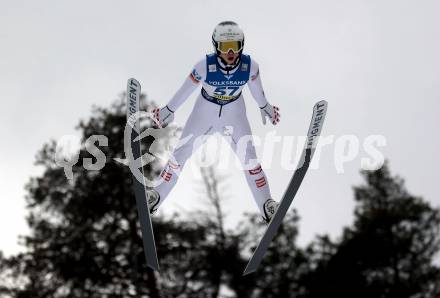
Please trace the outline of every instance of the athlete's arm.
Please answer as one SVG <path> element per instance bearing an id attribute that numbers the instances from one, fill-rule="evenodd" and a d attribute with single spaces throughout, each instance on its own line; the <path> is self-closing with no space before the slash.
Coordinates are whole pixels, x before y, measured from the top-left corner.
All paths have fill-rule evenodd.
<path id="1" fill-rule="evenodd" d="M 258 104 L 259 105 L 263 124 L 266 124 L 266 118 L 269 118 L 272 124 L 276 125 L 280 120 L 279 108 L 268 103 L 264 93 L 260 76 L 258 63 L 251 59 L 251 69 L 248 84 L 249 89 L 252 95 Z"/>
<path id="2" fill-rule="evenodd" d="M 252 59 L 251 62 L 251 67 L 249 80 L 247 84 L 250 91 L 253 97 L 256 101 L 260 108 L 264 107 L 268 102 L 265 96 L 260 76 L 258 63 Z"/>
<path id="3" fill-rule="evenodd" d="M 206 61 L 207 60 L 203 59 L 195 65 L 192 71 L 186 79 L 181 87 L 177 91 L 171 99 L 167 105 L 168 108 L 174 112 L 184 103 L 189 96 L 199 85 L 205 78 L 206 74 Z"/>

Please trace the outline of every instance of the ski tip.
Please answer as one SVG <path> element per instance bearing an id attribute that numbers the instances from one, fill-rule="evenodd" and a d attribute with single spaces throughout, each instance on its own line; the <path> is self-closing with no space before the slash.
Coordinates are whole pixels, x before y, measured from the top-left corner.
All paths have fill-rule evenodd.
<path id="1" fill-rule="evenodd" d="M 328 103 L 326 100 L 321 100 L 317 102 L 314 107 L 316 109 L 322 109 L 323 107 L 327 107 Z"/>
<path id="2" fill-rule="evenodd" d="M 127 81 L 127 85 L 132 86 L 134 86 L 139 87 L 140 85 L 139 81 L 138 81 L 134 78 L 129 78 Z"/>

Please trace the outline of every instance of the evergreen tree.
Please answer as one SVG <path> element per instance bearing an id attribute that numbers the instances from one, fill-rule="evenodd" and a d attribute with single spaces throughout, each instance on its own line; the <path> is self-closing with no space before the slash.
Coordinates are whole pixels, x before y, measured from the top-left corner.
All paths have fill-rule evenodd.
<path id="1" fill-rule="evenodd" d="M 158 215 L 152 216 L 161 270 L 160 275 L 146 268 L 134 195 L 131 186 L 131 174 L 128 167 L 115 161 L 124 159 L 125 101 L 122 97 L 108 109 L 96 108 L 92 118 L 79 124 L 83 142 L 94 134 L 108 137 L 108 146 L 100 148 L 106 156 L 106 163 L 103 169 L 94 172 L 84 169 L 81 161 L 86 158 L 96 159 L 82 146 L 79 161 L 73 168 L 73 179 L 69 182 L 63 170 L 55 164 L 56 143 L 52 142 L 45 145 L 37 157 L 37 164 L 45 168 L 42 175 L 31 179 L 27 186 L 27 221 L 32 233 L 22 238 L 25 252 L 6 258 L 0 253 L 0 297 L 36 298 L 91 297 L 109 298 L 142 297 L 216 298 L 221 296 L 223 288 L 227 288 L 233 297 L 267 298 L 284 297 L 312 298 L 319 297 L 350 297 L 423 298 L 440 297 L 440 269 L 433 262 L 440 249 L 440 211 L 418 197 L 409 194 L 400 178 L 391 176 L 387 165 L 375 172 L 362 172 L 367 184 L 355 187 L 355 218 L 352 226 L 345 228 L 340 239 L 334 242 L 325 234 L 304 249 L 297 246 L 299 217 L 294 209 L 287 214 L 257 273 L 244 277 L 242 273 L 250 255 L 266 227 L 258 214 L 247 214 L 234 231 L 226 230 L 224 224 L 223 197 L 220 187 L 222 180 L 213 167 L 201 169 L 205 194 L 212 209 L 198 211 L 190 220 L 177 214 L 167 218 Z M 153 145 L 157 148 L 168 148 L 173 136 L 173 130 L 162 130 L 159 139 L 148 137 L 142 140 L 143 152 L 149 152 Z M 161 167 L 156 161 L 145 165 L 144 172 L 150 178 L 158 176 Z M 152 123 L 145 119 L 141 124 L 143 130 L 150 127 Z M 140 103 L 147 103 L 143 96 Z M 143 111 L 150 108 L 143 104 Z"/>
<path id="2" fill-rule="evenodd" d="M 429 203 L 416 196 L 411 195 L 405 188 L 403 180 L 390 174 L 389 167 L 386 165 L 379 170 L 372 172 L 363 171 L 363 175 L 367 183 L 361 186 L 355 187 L 355 196 L 356 204 L 354 225 L 344 230 L 341 240 L 336 243 L 327 240 L 315 245 L 315 253 L 319 254 L 317 269 L 309 276 L 308 285 L 309 297 L 335 296 L 340 297 L 385 297 L 389 298 L 398 297 L 440 297 L 440 269 L 434 265 L 434 259 L 440 248 L 440 210 L 432 207 Z"/>
<path id="3" fill-rule="evenodd" d="M 212 291 L 204 282 L 206 273 L 206 247 L 212 245 L 209 241 L 210 230 L 196 222 L 175 218 L 166 220 L 159 216 L 153 217 L 160 264 L 163 269 L 160 276 L 146 268 L 135 201 L 131 186 L 131 175 L 128 167 L 114 161 L 114 158 L 124 159 L 125 102 L 123 97 L 109 109 L 95 109 L 93 116 L 86 122 L 81 122 L 79 126 L 83 142 L 91 135 L 105 135 L 108 139 L 108 146 L 100 148 L 106 156 L 106 165 L 99 171 L 86 171 L 80 162 L 85 158 L 94 158 L 85 148 L 81 148 L 79 162 L 74 166 L 72 182 L 67 180 L 62 169 L 55 164 L 54 157 L 56 147 L 54 142 L 46 145 L 37 157 L 37 164 L 45 167 L 41 177 L 32 178 L 27 187 L 28 194 L 26 198 L 29 214 L 26 218 L 32 233 L 23 240 L 26 252 L 2 261 L 2 274 L 8 275 L 1 282 L 3 292 L 13 297 L 150 297 L 204 297 Z M 153 162 L 143 167 L 146 175 L 154 176 L 158 174 Z M 143 141 L 143 153 L 147 152 L 154 141 L 148 138 Z M 170 136 L 161 135 L 162 148 L 166 146 Z M 143 130 L 152 124 L 142 121 Z"/>

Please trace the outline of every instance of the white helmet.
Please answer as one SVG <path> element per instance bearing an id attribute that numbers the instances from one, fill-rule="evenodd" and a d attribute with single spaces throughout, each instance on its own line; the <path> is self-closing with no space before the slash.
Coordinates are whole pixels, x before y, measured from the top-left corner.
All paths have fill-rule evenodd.
<path id="1" fill-rule="evenodd" d="M 220 23 L 216 26 L 212 35 L 212 39 L 213 45 L 215 50 L 218 55 L 222 52 L 226 53 L 231 50 L 237 53 L 241 53 L 243 49 L 244 43 L 244 34 L 240 27 L 235 22 L 229 21 L 225 21 Z"/>

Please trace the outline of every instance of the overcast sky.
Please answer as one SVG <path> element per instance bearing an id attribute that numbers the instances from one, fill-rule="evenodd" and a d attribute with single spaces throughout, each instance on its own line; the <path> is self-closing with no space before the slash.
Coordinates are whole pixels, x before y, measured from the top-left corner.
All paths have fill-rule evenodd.
<path id="1" fill-rule="evenodd" d="M 369 135 L 385 135 L 388 145 L 381 150 L 389 160 L 392 171 L 405 178 L 409 190 L 439 206 L 438 174 L 440 142 L 438 137 L 440 98 L 440 38 L 439 1 L 378 0 L 244 1 L 107 1 L 42 1 L 0 1 L 0 93 L 2 105 L 0 112 L 1 157 L 0 180 L 0 249 L 9 254 L 18 251 L 17 236 L 26 232 L 24 200 L 24 186 L 31 176 L 39 174 L 41 169 L 34 167 L 35 154 L 45 142 L 72 133 L 79 120 L 89 118 L 92 104 L 107 106 L 122 92 L 129 77 L 136 77 L 141 83 L 145 92 L 160 105 L 165 105 L 198 60 L 211 50 L 211 33 L 217 23 L 224 20 L 234 20 L 240 24 L 246 35 L 245 51 L 258 61 L 266 94 L 270 102 L 280 106 L 282 117 L 280 125 L 275 128 L 277 135 L 288 136 L 304 135 L 310 120 L 312 106 L 317 100 L 325 99 L 330 103 L 323 134 L 338 137 L 349 134 L 357 136 L 361 141 Z M 342 226 L 351 224 L 354 204 L 352 186 L 362 182 L 359 172 L 361 158 L 366 156 L 364 152 L 344 166 L 344 174 L 337 173 L 334 163 L 335 146 L 327 146 L 322 153 L 318 170 L 309 171 L 294 203 L 302 219 L 300 241 L 305 244 L 320 232 L 338 236 Z M 225 208 L 232 212 L 228 222 L 233 227 L 243 211 L 257 211 L 241 171 L 225 172 L 230 178 L 224 194 L 228 199 Z M 197 179 L 191 178 L 191 171 L 185 171 L 182 178 L 162 208 L 168 210 L 179 208 L 190 210 L 201 201 L 196 189 Z M 267 172 L 274 198 L 279 200 L 292 173 L 282 168 L 277 157 Z M 271 126 L 263 126 L 256 104 L 246 90 L 245 95 L 249 118 L 254 134 L 263 136 L 275 129 Z M 194 104 L 195 94 L 176 113 L 176 124 L 183 125 Z M 190 194 L 180 199 L 178 193 Z"/>

